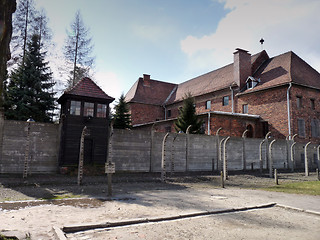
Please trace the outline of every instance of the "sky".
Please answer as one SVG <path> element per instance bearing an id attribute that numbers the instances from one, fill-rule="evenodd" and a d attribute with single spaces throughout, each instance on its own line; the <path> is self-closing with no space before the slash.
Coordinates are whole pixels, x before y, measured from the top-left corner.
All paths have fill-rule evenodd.
<path id="1" fill-rule="evenodd" d="M 56 45 L 55 51 L 59 53 L 67 35 L 67 31 L 75 16 L 76 10 L 80 10 L 85 26 L 89 28 L 94 45 L 95 65 L 95 74 L 93 78 L 97 83 L 108 95 L 118 99 L 122 93 L 126 94 L 137 79 L 145 74 L 151 74 L 151 79 L 175 83 L 180 83 L 224 66 L 233 62 L 233 53 L 237 47 L 247 50 L 252 54 L 258 53 L 264 48 L 270 57 L 276 56 L 292 50 L 320 73 L 320 0 L 184 0 L 35 0 L 38 9 L 44 8 L 49 19 L 49 26 L 53 32 L 53 40 Z M 262 47 L 259 41 L 262 37 L 265 41 Z M 59 81 L 67 81 L 60 77 L 56 76 Z"/>

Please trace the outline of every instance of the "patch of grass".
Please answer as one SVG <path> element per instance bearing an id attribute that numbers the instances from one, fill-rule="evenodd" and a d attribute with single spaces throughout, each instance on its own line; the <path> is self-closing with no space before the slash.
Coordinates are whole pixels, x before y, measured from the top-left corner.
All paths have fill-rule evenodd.
<path id="1" fill-rule="evenodd" d="M 266 188 L 262 188 L 265 190 L 270 191 L 282 192 L 287 193 L 301 194 L 312 195 L 320 195 L 320 181 L 305 181 L 303 182 L 299 182 L 282 184 Z"/>
<path id="2" fill-rule="evenodd" d="M 59 200 L 64 199 L 77 198 L 81 198 L 81 195 L 68 194 L 65 194 L 61 195 L 55 195 L 52 197 L 47 198 L 43 198 L 43 200 Z"/>
<path id="3" fill-rule="evenodd" d="M 19 238 L 13 237 L 7 237 L 1 234 L 0 235 L 0 240 L 16 240 Z"/>

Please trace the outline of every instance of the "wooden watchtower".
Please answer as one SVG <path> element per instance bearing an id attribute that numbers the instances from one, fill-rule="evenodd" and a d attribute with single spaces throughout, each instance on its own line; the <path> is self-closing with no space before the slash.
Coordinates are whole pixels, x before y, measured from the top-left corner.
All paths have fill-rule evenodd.
<path id="1" fill-rule="evenodd" d="M 84 144 L 84 164 L 95 164 L 99 165 L 105 163 L 107 154 L 107 145 L 109 133 L 109 105 L 114 99 L 108 95 L 89 78 L 84 78 L 70 89 L 65 91 L 63 95 L 58 100 L 58 102 L 61 106 L 60 121 L 62 125 L 61 130 L 60 144 L 59 163 L 60 166 L 77 166 L 79 159 L 80 140 L 82 131 L 85 125 L 89 131 L 89 135 L 85 137 Z"/>

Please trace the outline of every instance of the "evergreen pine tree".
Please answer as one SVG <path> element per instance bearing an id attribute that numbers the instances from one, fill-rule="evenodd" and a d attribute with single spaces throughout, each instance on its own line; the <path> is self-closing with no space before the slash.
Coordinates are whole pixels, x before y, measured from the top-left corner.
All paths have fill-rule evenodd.
<path id="1" fill-rule="evenodd" d="M 202 121 L 198 120 L 198 116 L 196 114 L 194 102 L 194 100 L 190 93 L 184 97 L 183 103 L 183 107 L 179 109 L 179 116 L 175 123 L 175 128 L 177 132 L 183 131 L 182 132 L 186 133 L 187 128 L 191 125 L 190 129 L 190 133 L 203 133 L 202 127 L 203 123 Z"/>
<path id="2" fill-rule="evenodd" d="M 115 107 L 115 114 L 113 115 L 114 121 L 113 127 L 119 129 L 124 129 L 131 128 L 131 115 L 129 114 L 129 110 L 123 94 L 122 94 L 119 99 L 118 103 Z"/>
<path id="3" fill-rule="evenodd" d="M 5 96 L 5 115 L 7 119 L 22 120 L 27 120 L 31 115 L 33 119 L 40 122 L 45 122 L 52 121 L 52 113 L 54 109 L 54 100 L 55 102 L 54 93 L 50 90 L 54 84 L 52 80 L 52 73 L 48 66 L 48 62 L 44 62 L 45 53 L 41 53 L 41 47 L 39 43 L 39 36 L 35 34 L 32 37 L 31 41 L 28 45 L 28 49 L 27 49 L 24 62 L 20 63 L 17 69 L 14 69 L 10 77 L 10 81 L 6 89 Z"/>

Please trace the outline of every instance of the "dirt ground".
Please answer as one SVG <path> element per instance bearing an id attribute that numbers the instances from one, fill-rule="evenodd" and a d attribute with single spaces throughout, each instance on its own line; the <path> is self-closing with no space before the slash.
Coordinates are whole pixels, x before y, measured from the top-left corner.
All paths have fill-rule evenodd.
<path id="1" fill-rule="evenodd" d="M 60 229 L 70 226 L 87 226 L 105 223 L 117 223 L 125 220 L 155 218 L 164 218 L 158 221 L 107 228 L 96 228 L 92 230 L 80 231 L 65 234 L 66 239 L 212 239 L 216 238 L 238 239 L 320 239 L 320 215 L 314 213 L 320 213 L 320 196 L 310 196 L 269 192 L 256 189 L 274 185 L 274 180 L 258 174 L 247 173 L 239 175 L 231 174 L 225 184 L 225 188 L 221 188 L 219 176 L 206 174 L 186 176 L 176 175 L 169 177 L 166 183 L 161 183 L 159 174 L 152 174 L 114 175 L 113 182 L 113 195 L 111 199 L 107 199 L 107 180 L 106 176 L 90 177 L 85 177 L 83 186 L 78 186 L 76 177 L 59 175 L 39 176 L 31 176 L 25 181 L 21 180 L 19 176 L 0 176 L 0 230 L 5 236 L 14 235 L 22 239 L 30 235 L 30 239 L 56 239 L 55 233 L 52 228 Z M 280 173 L 280 184 L 287 182 L 316 180 L 316 173 L 311 173 L 310 177 L 305 177 L 303 173 Z M 220 210 L 220 214 L 206 214 L 202 216 L 185 217 L 176 217 L 186 214 L 201 214 Z M 65 200 L 51 200 L 60 196 L 79 197 Z M 255 208 L 270 203 L 280 204 L 272 207 Z M 170 217 L 178 218 L 170 221 Z M 249 207 L 253 209 L 245 210 Z"/>

